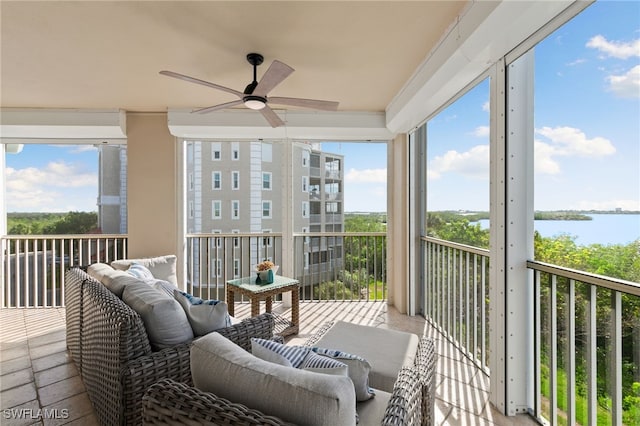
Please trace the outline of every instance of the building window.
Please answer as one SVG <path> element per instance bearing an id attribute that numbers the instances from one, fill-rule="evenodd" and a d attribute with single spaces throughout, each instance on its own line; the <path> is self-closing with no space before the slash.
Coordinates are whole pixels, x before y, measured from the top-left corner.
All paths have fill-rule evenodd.
<path id="1" fill-rule="evenodd" d="M 212 143 L 211 144 L 212 155 L 211 157 L 212 161 L 220 161 L 221 159 L 221 143 L 219 142 L 214 142 Z"/>
<path id="2" fill-rule="evenodd" d="M 233 200 L 231 201 L 232 219 L 238 220 L 240 216 L 239 209 L 240 211 L 240 204 L 239 200 Z"/>
<path id="3" fill-rule="evenodd" d="M 303 241 L 305 245 L 309 243 L 309 237 L 305 236 Z M 308 233 L 309 231 L 307 227 L 303 227 L 302 229 L 302 233 Z"/>
<path id="4" fill-rule="evenodd" d="M 219 172 L 212 172 L 212 189 L 215 190 L 220 190 L 221 188 L 221 173 Z"/>
<path id="5" fill-rule="evenodd" d="M 308 177 L 306 176 L 302 176 L 302 190 L 303 192 L 307 192 L 308 190 Z"/>
<path id="6" fill-rule="evenodd" d="M 233 247 L 235 248 L 239 248 L 240 244 L 240 237 L 233 237 Z M 239 234 L 239 230 L 237 229 L 235 229 L 231 231 L 233 234 Z"/>
<path id="7" fill-rule="evenodd" d="M 326 213 L 339 213 L 339 207 L 337 202 L 327 202 L 326 205 Z"/>
<path id="8" fill-rule="evenodd" d="M 271 212 L 272 202 L 270 201 L 262 201 L 262 217 L 265 218 L 271 218 Z"/>
<path id="9" fill-rule="evenodd" d="M 221 209 L 221 201 L 219 200 L 213 200 L 212 203 L 212 219 L 221 219 L 222 214 Z"/>
<path id="10" fill-rule="evenodd" d="M 309 204 L 307 201 L 303 201 L 302 204 L 302 217 L 304 218 L 308 218 L 309 216 Z"/>
<path id="11" fill-rule="evenodd" d="M 188 214 L 190 219 L 193 219 L 194 217 L 194 203 L 193 201 L 189 201 Z"/>
<path id="12" fill-rule="evenodd" d="M 232 142 L 231 145 L 231 153 L 232 151 L 231 159 L 234 161 L 238 161 L 240 157 L 239 148 L 239 143 L 237 142 Z"/>
<path id="13" fill-rule="evenodd" d="M 302 151 L 302 165 L 303 167 L 307 167 L 309 163 L 309 152 L 307 151 Z"/>
<path id="14" fill-rule="evenodd" d="M 263 172 L 262 175 L 262 189 L 265 190 L 271 190 L 272 188 L 272 173 L 270 172 Z"/>
<path id="15" fill-rule="evenodd" d="M 234 190 L 238 190 L 239 188 L 240 171 L 232 171 L 232 189 Z"/>

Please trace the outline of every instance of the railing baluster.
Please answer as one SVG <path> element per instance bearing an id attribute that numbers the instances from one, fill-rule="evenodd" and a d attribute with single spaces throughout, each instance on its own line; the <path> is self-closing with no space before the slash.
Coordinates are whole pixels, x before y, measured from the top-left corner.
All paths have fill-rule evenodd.
<path id="1" fill-rule="evenodd" d="M 465 302 L 465 347 L 467 350 L 466 352 L 469 354 L 471 346 L 470 345 L 470 326 L 471 322 L 470 301 L 470 269 L 469 271 L 470 263 L 470 253 L 466 251 L 465 256 L 465 298 L 464 296 Z"/>
<path id="2" fill-rule="evenodd" d="M 486 263 L 483 257 L 481 260 L 481 293 L 482 299 L 480 300 L 481 318 L 481 354 L 480 361 L 487 371 L 488 369 L 489 362 L 488 358 L 487 341 L 488 337 L 487 332 L 487 315 L 488 311 L 486 308 L 488 298 L 487 297 L 486 274 Z"/>
<path id="3" fill-rule="evenodd" d="M 570 279 L 568 284 L 567 299 L 566 328 L 567 332 L 566 339 L 566 354 L 565 371 L 567 379 L 567 420 L 569 425 L 575 425 L 576 419 L 576 401 L 575 397 L 576 383 L 576 379 L 575 368 L 576 364 L 575 355 L 575 281 Z"/>
<path id="4" fill-rule="evenodd" d="M 551 276 L 550 291 L 550 302 L 549 306 L 550 320 L 550 403 L 550 420 L 552 425 L 557 424 L 557 408 L 558 404 L 557 379 L 557 292 L 557 277 L 555 274 Z"/>
<path id="5" fill-rule="evenodd" d="M 27 267 L 27 260 L 29 257 L 29 249 L 27 245 L 27 240 L 24 240 L 25 249 L 22 258 L 23 262 L 22 271 L 22 275 L 24 278 L 24 294 L 20 295 L 24 298 L 24 302 L 20 297 L 16 302 L 16 306 L 20 308 L 24 307 L 29 305 L 29 270 Z M 19 273 L 20 269 L 20 264 L 18 261 L 20 258 L 19 254 L 16 258 L 16 272 Z M 20 285 L 20 281 L 18 278 L 18 290 L 16 293 L 23 287 Z"/>
<path id="6" fill-rule="evenodd" d="M 612 424 L 617 425 L 622 424 L 622 312 L 621 293 L 617 291 L 612 290 L 611 301 L 612 316 L 610 333 L 611 333 L 610 371 L 612 376 L 610 379 L 611 388 L 609 391 L 611 396 L 612 412 Z"/>
<path id="7" fill-rule="evenodd" d="M 540 395 L 542 391 L 541 372 L 541 352 L 542 348 L 541 343 L 541 275 L 539 271 L 534 271 L 534 328 L 534 395 Z M 534 403 L 535 416 L 541 417 L 542 413 L 541 398 L 535 398 Z"/>
<path id="8" fill-rule="evenodd" d="M 588 413 L 588 425 L 597 425 L 597 409 L 598 405 L 597 396 L 597 287 L 594 285 L 589 285 L 588 305 L 587 346 L 587 391 Z"/>
<path id="9" fill-rule="evenodd" d="M 473 358 L 477 358 L 479 356 L 479 352 L 480 346 L 478 340 L 478 317 L 479 313 L 478 304 L 478 291 L 479 287 L 478 282 L 478 255 L 474 253 L 473 270 L 473 333 L 473 337 L 472 354 Z"/>

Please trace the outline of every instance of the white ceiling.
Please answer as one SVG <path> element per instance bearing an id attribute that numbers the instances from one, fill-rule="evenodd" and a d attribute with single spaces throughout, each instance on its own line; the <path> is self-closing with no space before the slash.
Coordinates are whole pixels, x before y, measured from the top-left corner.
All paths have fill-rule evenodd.
<path id="1" fill-rule="evenodd" d="M 206 80 L 241 91 L 252 79 L 252 70 L 245 57 L 250 51 L 264 54 L 265 62 L 258 70 L 258 79 L 275 58 L 297 70 L 269 95 L 312 98 L 340 101 L 339 111 L 383 111 L 407 82 L 465 8 L 467 1 L 352 2 L 190 1 L 129 1 L 111 2 L 89 1 L 4 1 L 0 3 L 1 21 L 1 53 L 0 106 L 7 108 L 116 108 L 131 111 L 165 111 L 170 108 L 203 107 L 234 100 L 233 95 L 159 75 L 160 70 L 170 70 Z"/>

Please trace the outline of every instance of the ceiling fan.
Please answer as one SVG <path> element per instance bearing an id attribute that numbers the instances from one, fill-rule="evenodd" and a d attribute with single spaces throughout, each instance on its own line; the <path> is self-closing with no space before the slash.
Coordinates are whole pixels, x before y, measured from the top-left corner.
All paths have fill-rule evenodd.
<path id="1" fill-rule="evenodd" d="M 257 53 L 248 53 L 247 60 L 253 67 L 253 81 L 247 85 L 243 92 L 185 75 L 170 71 L 160 71 L 160 74 L 224 91 L 236 95 L 239 99 L 234 101 L 195 110 L 191 112 L 205 113 L 241 105 L 254 110 L 259 110 L 272 127 L 279 127 L 285 124 L 275 112 L 270 108 L 269 104 L 286 105 L 328 111 L 336 111 L 339 103 L 331 101 L 284 97 L 267 97 L 268 93 L 288 77 L 295 69 L 275 59 L 259 81 L 257 81 L 257 66 L 263 63 L 264 59 L 262 55 Z"/>

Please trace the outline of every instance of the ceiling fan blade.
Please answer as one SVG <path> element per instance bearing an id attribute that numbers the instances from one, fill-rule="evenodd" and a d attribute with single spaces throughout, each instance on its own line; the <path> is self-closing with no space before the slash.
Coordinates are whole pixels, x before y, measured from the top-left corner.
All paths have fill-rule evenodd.
<path id="1" fill-rule="evenodd" d="M 277 60 L 274 60 L 259 82 L 252 94 L 258 96 L 264 96 L 268 93 L 290 75 L 294 70 L 293 68 Z"/>
<path id="2" fill-rule="evenodd" d="M 219 85 L 182 74 L 170 71 L 163 71 L 158 72 L 163 75 L 194 83 L 199 84 L 216 89 L 230 93 L 242 98 L 244 95 L 242 92 Z"/>
<path id="3" fill-rule="evenodd" d="M 273 128 L 282 126 L 285 124 L 275 112 L 267 105 L 265 105 L 265 107 L 259 110 L 265 118 Z"/>
<path id="4" fill-rule="evenodd" d="M 336 111 L 338 108 L 339 102 L 332 101 L 318 100 L 298 98 L 282 97 L 269 97 L 267 102 L 271 103 L 281 105 L 295 106 L 314 109 L 318 110 L 331 111 Z"/>
<path id="5" fill-rule="evenodd" d="M 200 113 L 202 114 L 212 112 L 214 111 L 232 107 L 234 106 L 243 104 L 243 100 L 235 100 L 237 101 L 233 101 L 217 105 L 199 109 L 193 110 L 192 113 Z"/>

